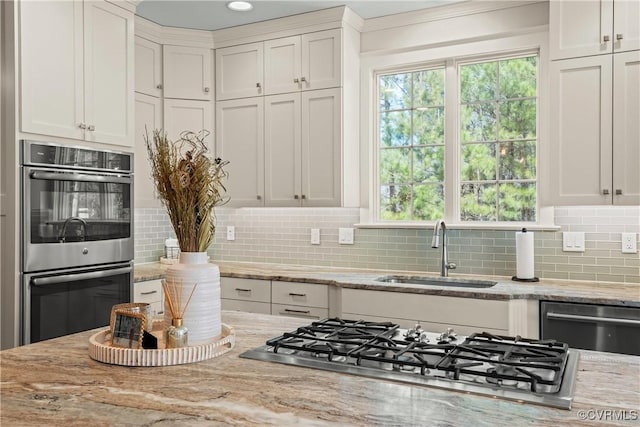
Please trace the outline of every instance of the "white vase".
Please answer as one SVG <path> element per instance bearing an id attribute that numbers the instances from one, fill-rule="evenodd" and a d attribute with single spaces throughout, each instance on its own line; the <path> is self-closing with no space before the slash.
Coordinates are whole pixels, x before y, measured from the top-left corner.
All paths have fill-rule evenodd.
<path id="1" fill-rule="evenodd" d="M 170 288 L 174 283 L 181 295 L 182 306 L 186 305 L 195 283 L 197 286 L 183 316 L 183 324 L 189 331 L 189 346 L 211 343 L 221 337 L 221 302 L 220 275 L 218 266 L 208 262 L 208 256 L 206 252 L 181 252 L 179 256 L 179 263 L 168 266 L 165 277 Z M 171 312 L 165 298 L 164 320 L 166 325 L 171 325 Z"/>

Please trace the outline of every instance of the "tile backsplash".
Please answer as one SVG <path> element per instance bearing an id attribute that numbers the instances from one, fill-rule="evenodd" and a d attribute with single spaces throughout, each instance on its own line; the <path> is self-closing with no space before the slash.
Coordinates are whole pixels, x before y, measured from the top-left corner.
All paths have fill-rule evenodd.
<path id="1" fill-rule="evenodd" d="M 338 245 L 338 227 L 350 227 L 359 222 L 359 208 L 221 208 L 216 210 L 218 231 L 209 253 L 213 260 L 257 262 L 395 270 L 425 271 L 435 273 L 439 271 L 440 250 L 431 248 L 432 229 L 356 229 L 354 245 Z M 561 227 L 560 231 L 535 231 L 535 274 L 542 278 L 608 281 L 640 284 L 640 254 L 621 254 L 620 232 L 640 233 L 640 206 L 612 207 L 561 207 L 555 208 L 555 223 Z M 453 273 L 511 276 L 515 274 L 515 231 L 448 230 L 449 258 L 459 266 Z M 135 209 L 135 263 L 156 262 L 164 253 L 164 240 L 174 235 L 164 208 Z M 585 252 L 562 252 L 562 231 L 585 231 Z M 310 245 L 310 231 L 313 227 L 320 229 L 320 245 Z M 235 226 L 235 241 L 226 241 L 226 225 Z"/>

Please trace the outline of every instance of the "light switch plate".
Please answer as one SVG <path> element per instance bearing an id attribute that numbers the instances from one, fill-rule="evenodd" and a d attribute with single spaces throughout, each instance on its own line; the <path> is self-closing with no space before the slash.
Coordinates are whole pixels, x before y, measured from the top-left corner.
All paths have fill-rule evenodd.
<path id="1" fill-rule="evenodd" d="M 227 228 L 226 239 L 229 241 L 234 241 L 235 239 L 235 227 L 233 226 L 227 226 Z"/>
<path id="2" fill-rule="evenodd" d="M 585 252 L 585 232 L 563 232 L 563 246 L 562 250 L 565 252 Z"/>
<path id="3" fill-rule="evenodd" d="M 354 244 L 354 229 L 352 228 L 339 228 L 339 241 L 338 239 L 339 244 Z"/>
<path id="4" fill-rule="evenodd" d="M 621 247 L 622 253 L 630 253 L 634 254 L 637 253 L 637 240 L 636 233 L 621 233 Z"/>
<path id="5" fill-rule="evenodd" d="M 313 245 L 319 245 L 320 243 L 320 229 L 314 228 L 312 228 L 310 234 L 310 243 Z"/>

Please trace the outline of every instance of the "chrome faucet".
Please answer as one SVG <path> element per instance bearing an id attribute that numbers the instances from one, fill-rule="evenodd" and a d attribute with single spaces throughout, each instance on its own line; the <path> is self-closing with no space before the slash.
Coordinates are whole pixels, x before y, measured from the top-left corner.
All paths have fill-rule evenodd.
<path id="1" fill-rule="evenodd" d="M 65 220 L 63 227 L 59 236 L 59 240 L 61 244 L 66 242 L 66 233 L 68 224 L 73 221 L 78 221 L 81 223 L 82 235 L 82 241 L 84 241 L 86 237 L 86 232 L 87 224 L 85 220 L 79 217 L 70 217 Z"/>
<path id="2" fill-rule="evenodd" d="M 435 222 L 434 231 L 432 239 L 432 248 L 438 248 L 440 245 L 440 231 L 442 228 L 442 246 L 441 269 L 441 277 L 448 277 L 448 270 L 453 269 L 457 267 L 455 263 L 448 262 L 448 256 L 446 234 L 446 226 L 444 220 L 440 219 Z"/>

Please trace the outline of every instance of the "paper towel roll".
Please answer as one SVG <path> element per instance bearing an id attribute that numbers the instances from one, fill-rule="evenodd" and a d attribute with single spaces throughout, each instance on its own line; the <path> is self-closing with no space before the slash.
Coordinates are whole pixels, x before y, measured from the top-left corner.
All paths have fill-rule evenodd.
<path id="1" fill-rule="evenodd" d="M 516 277 L 519 279 L 534 279 L 534 233 L 526 231 L 524 228 L 521 232 L 516 232 Z"/>

